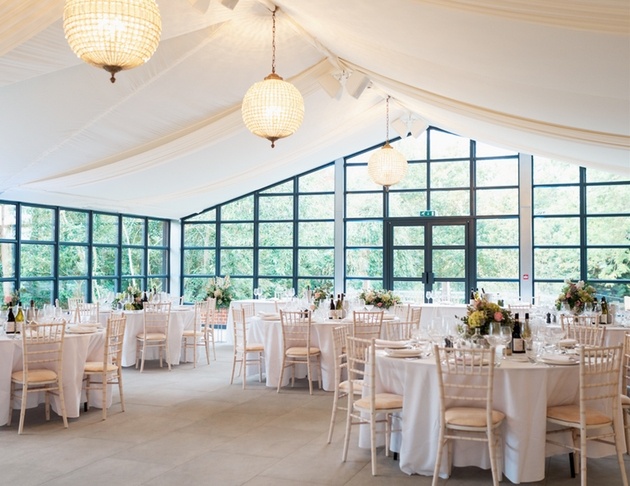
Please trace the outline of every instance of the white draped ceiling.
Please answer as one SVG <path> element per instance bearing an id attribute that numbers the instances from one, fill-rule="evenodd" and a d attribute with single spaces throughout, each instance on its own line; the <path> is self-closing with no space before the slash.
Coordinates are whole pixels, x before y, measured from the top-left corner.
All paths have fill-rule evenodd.
<path id="1" fill-rule="evenodd" d="M 120 73 L 112 86 L 107 73 L 79 61 L 65 42 L 62 26 L 63 0 L 3 0 L 0 11 L 0 199 L 157 216 L 176 219 L 384 141 L 384 96 L 392 96 L 391 119 L 410 116 L 460 135 L 502 147 L 620 173 L 630 174 L 630 5 L 627 0 L 311 0 L 240 0 L 232 10 L 217 0 L 158 0 L 163 22 L 162 42 L 153 58 L 144 66 Z M 277 73 L 296 85 L 305 98 L 305 123 L 294 136 L 279 141 L 275 149 L 243 128 L 239 105 L 248 87 L 271 72 L 271 14 L 274 3 L 277 7 Z M 345 90 L 331 98 L 318 79 L 346 82 L 348 77 L 366 76 L 370 84 L 357 99 Z"/>

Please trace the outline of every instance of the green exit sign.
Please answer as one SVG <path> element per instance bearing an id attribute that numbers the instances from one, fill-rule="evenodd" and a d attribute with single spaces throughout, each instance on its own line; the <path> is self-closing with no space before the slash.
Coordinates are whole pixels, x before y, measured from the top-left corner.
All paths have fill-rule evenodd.
<path id="1" fill-rule="evenodd" d="M 436 214 L 435 210 L 422 210 L 424 211 L 420 211 L 419 216 L 422 217 L 432 217 L 436 216 Z"/>

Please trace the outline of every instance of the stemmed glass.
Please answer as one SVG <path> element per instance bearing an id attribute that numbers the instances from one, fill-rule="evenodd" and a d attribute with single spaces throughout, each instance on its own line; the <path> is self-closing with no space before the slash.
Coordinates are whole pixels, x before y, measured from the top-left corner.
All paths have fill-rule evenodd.
<path id="1" fill-rule="evenodd" d="M 499 342 L 503 345 L 506 350 L 508 346 L 509 346 L 512 340 L 512 330 L 511 326 L 501 326 L 498 337 L 497 338 Z M 505 355 L 504 353 L 504 357 L 505 359 Z"/>
<path id="2" fill-rule="evenodd" d="M 365 304 L 365 307 L 367 311 L 372 311 L 374 307 L 374 305 L 372 304 Z"/>
<path id="3" fill-rule="evenodd" d="M 262 295 L 262 289 L 259 288 L 259 287 L 255 287 L 257 288 L 254 288 L 253 292 L 255 299 L 260 299 L 260 298 Z"/>
<path id="4" fill-rule="evenodd" d="M 427 303 L 431 303 L 430 302 L 433 298 L 433 293 L 430 291 L 426 291 L 425 295 L 427 300 Z"/>

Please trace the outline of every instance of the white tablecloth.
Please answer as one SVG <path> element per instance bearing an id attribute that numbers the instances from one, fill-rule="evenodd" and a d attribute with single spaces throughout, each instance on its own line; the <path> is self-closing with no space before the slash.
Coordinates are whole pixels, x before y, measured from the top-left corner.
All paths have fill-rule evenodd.
<path id="1" fill-rule="evenodd" d="M 65 334 L 62 366 L 64 395 L 67 417 L 72 418 L 79 417 L 80 408 L 83 401 L 82 396 L 82 380 L 85 361 L 102 361 L 105 336 L 103 331 L 90 334 Z M 6 425 L 8 418 L 10 403 L 10 385 L 12 372 L 22 370 L 22 344 L 20 339 L 3 336 L 0 339 L 0 425 Z M 29 408 L 35 407 L 44 401 L 44 393 L 29 393 L 27 404 Z M 90 393 L 90 406 L 101 408 L 102 394 L 96 390 Z M 54 396 L 52 402 L 52 406 L 55 413 L 60 413 L 58 397 Z M 111 406 L 111 393 L 108 393 L 108 406 Z M 20 404 L 19 400 L 12 405 L 18 409 Z"/>
<path id="2" fill-rule="evenodd" d="M 171 365 L 179 364 L 180 360 L 182 335 L 185 329 L 192 329 L 194 324 L 194 310 L 193 306 L 176 306 L 171 309 L 169 327 L 168 343 L 169 349 L 167 360 Z M 124 367 L 135 366 L 136 358 L 136 336 L 143 331 L 143 311 L 140 310 L 136 311 L 125 311 L 124 313 L 127 318 L 123 346 L 122 363 Z M 100 323 L 105 326 L 110 313 L 108 312 L 100 312 Z M 146 359 L 153 359 L 158 357 L 157 353 L 158 349 L 150 349 Z"/>
<path id="3" fill-rule="evenodd" d="M 276 305 L 281 301 L 269 299 L 249 299 L 247 300 L 236 300 L 231 302 L 228 312 L 226 326 L 225 341 L 229 344 L 234 344 L 234 339 L 233 330 L 234 328 L 232 308 L 238 308 L 243 304 L 248 304 L 255 303 L 255 312 L 274 313 L 276 310 Z"/>
<path id="4" fill-rule="evenodd" d="M 563 448 L 545 446 L 546 418 L 546 408 L 550 406 L 577 402 L 578 396 L 579 366 L 558 366 L 554 367 L 504 360 L 500 368 L 495 369 L 494 407 L 507 415 L 501 430 L 503 439 L 502 456 L 504 475 L 514 483 L 537 481 L 544 479 L 545 465 L 545 456 L 557 453 L 567 453 Z M 400 469 L 409 474 L 433 475 L 439 429 L 439 405 L 438 382 L 434 359 L 410 360 L 391 358 L 380 355 L 377 359 L 377 379 L 381 390 L 404 395 L 402 433 L 393 439 L 393 450 L 400 452 Z M 487 447 L 470 441 L 454 441 L 453 464 L 459 467 L 473 465 L 488 469 L 490 465 Z M 614 448 L 589 442 L 588 451 L 591 457 L 614 454 Z M 361 432 L 360 443 L 361 447 L 369 447 L 369 435 L 364 428 Z M 442 464 L 441 476 L 446 477 L 447 463 L 445 455 Z"/>

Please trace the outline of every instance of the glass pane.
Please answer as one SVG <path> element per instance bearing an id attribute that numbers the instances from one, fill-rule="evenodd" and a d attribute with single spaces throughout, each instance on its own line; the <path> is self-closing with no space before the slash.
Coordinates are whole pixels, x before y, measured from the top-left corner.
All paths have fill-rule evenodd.
<path id="1" fill-rule="evenodd" d="M 16 239 L 16 206 L 11 204 L 0 204 L 0 238 L 5 239 Z"/>
<path id="2" fill-rule="evenodd" d="M 533 212 L 535 215 L 558 214 L 579 214 L 579 203 L 580 199 L 579 192 L 579 187 L 542 187 L 534 188 Z"/>
<path id="3" fill-rule="evenodd" d="M 316 249 L 318 250 L 301 249 L 298 253 L 298 276 L 309 276 L 324 277 L 334 275 L 334 249 Z"/>
<path id="4" fill-rule="evenodd" d="M 349 191 L 376 190 L 380 192 L 381 188 L 374 183 L 370 178 L 367 172 L 367 165 L 360 165 L 356 166 L 346 166 L 346 189 Z"/>
<path id="5" fill-rule="evenodd" d="M 420 281 L 401 281 L 393 280 L 393 290 L 395 294 L 400 296 L 403 302 L 412 302 L 419 303 L 424 302 L 425 290 L 424 291 L 425 285 Z"/>
<path id="6" fill-rule="evenodd" d="M 220 271 L 221 275 L 253 275 L 253 250 L 222 250 L 221 254 Z"/>
<path id="7" fill-rule="evenodd" d="M 250 278 L 232 278 L 231 282 L 235 300 L 244 299 L 249 299 L 253 298 L 253 280 Z"/>
<path id="8" fill-rule="evenodd" d="M 587 243 L 590 245 L 625 245 L 630 246 L 630 217 L 625 216 L 619 217 L 591 217 L 587 218 Z"/>
<path id="9" fill-rule="evenodd" d="M 156 292 L 165 291 L 168 289 L 168 280 L 164 277 L 160 277 L 155 276 L 148 278 L 148 289 L 155 289 Z"/>
<path id="10" fill-rule="evenodd" d="M 167 274 L 168 270 L 168 250 L 148 249 L 148 262 L 149 268 L 148 275 L 163 275 Z"/>
<path id="11" fill-rule="evenodd" d="M 451 246 L 455 245 L 464 246 L 466 239 L 466 225 L 434 225 L 432 229 L 433 232 L 432 237 L 432 244 L 435 246 Z"/>
<path id="12" fill-rule="evenodd" d="M 453 249 L 449 250 L 439 250 L 433 249 L 432 254 L 433 272 L 436 278 L 465 278 L 465 251 Z"/>
<path id="13" fill-rule="evenodd" d="M 519 210 L 518 201 L 518 189 L 495 189 L 491 190 L 479 190 L 476 192 L 477 196 L 477 215 L 518 215 Z"/>
<path id="14" fill-rule="evenodd" d="M 348 249 L 346 253 L 346 270 L 347 276 L 358 277 L 378 277 L 382 278 L 383 264 L 383 253 L 382 249 Z"/>
<path id="15" fill-rule="evenodd" d="M 468 139 L 434 129 L 431 129 L 429 134 L 430 148 L 430 155 L 431 159 L 441 159 L 464 158 L 470 157 L 470 141 Z"/>
<path id="16" fill-rule="evenodd" d="M 437 216 L 458 216 L 462 215 L 466 216 L 470 214 L 470 191 L 466 190 L 460 190 L 456 191 L 431 191 L 431 198 L 430 209 L 435 210 Z"/>
<path id="17" fill-rule="evenodd" d="M 479 249 L 477 252 L 477 278 L 509 278 L 518 279 L 519 275 L 519 249 Z"/>
<path id="18" fill-rule="evenodd" d="M 335 169 L 334 165 L 330 165 L 322 169 L 315 171 L 303 176 L 299 177 L 298 184 L 299 192 L 333 192 L 335 188 L 334 185 L 334 179 Z"/>
<path id="19" fill-rule="evenodd" d="M 53 276 L 54 247 L 51 245 L 23 244 L 21 248 L 20 263 L 21 277 Z"/>
<path id="20" fill-rule="evenodd" d="M 141 277 L 136 277 L 130 276 L 132 277 L 121 278 L 121 289 L 125 290 L 131 287 L 141 289 L 145 289 L 145 279 Z"/>
<path id="21" fill-rule="evenodd" d="M 96 302 L 107 299 L 105 306 L 111 306 L 112 302 L 112 295 L 116 293 L 116 285 L 117 283 L 115 279 L 92 279 L 92 302 Z M 110 310 L 106 307 L 103 309 L 99 310 Z"/>
<path id="22" fill-rule="evenodd" d="M 237 200 L 233 202 L 226 204 L 221 207 L 221 218 L 223 221 L 248 220 L 254 220 L 254 201 L 253 196 L 249 196 Z"/>
<path id="23" fill-rule="evenodd" d="M 410 250 L 397 249 L 393 251 L 394 265 L 394 278 L 405 277 L 420 277 L 424 271 L 424 249 Z"/>
<path id="24" fill-rule="evenodd" d="M 424 245 L 425 237 L 425 226 L 394 226 L 394 236 L 393 240 L 394 246 L 420 246 Z"/>
<path id="25" fill-rule="evenodd" d="M 626 248 L 603 248 L 599 249 L 591 248 L 587 250 L 588 270 L 587 275 L 587 279 L 613 280 L 624 279 L 630 279 L 630 270 L 627 265 L 630 260 L 630 249 Z"/>
<path id="26" fill-rule="evenodd" d="M 148 219 L 148 246 L 167 246 L 168 242 L 168 225 L 166 221 Z"/>
<path id="27" fill-rule="evenodd" d="M 534 245 L 580 245 L 580 220 L 577 218 L 534 218 Z"/>
<path id="28" fill-rule="evenodd" d="M 21 236 L 22 240 L 41 241 L 52 241 L 54 238 L 54 210 L 45 208 L 26 206 L 22 206 L 21 217 Z"/>
<path id="29" fill-rule="evenodd" d="M 346 199 L 346 218 L 374 218 L 383 217 L 383 192 L 377 193 L 347 194 Z"/>
<path id="30" fill-rule="evenodd" d="M 491 186 L 518 186 L 518 159 L 514 158 L 508 159 L 477 160 L 476 165 L 476 184 L 478 187 Z"/>
<path id="31" fill-rule="evenodd" d="M 144 249 L 128 248 L 122 248 L 122 275 L 129 275 L 133 276 L 145 274 L 143 263 Z"/>
<path id="32" fill-rule="evenodd" d="M 411 217 L 418 216 L 420 211 L 427 209 L 427 195 L 426 191 L 416 192 L 406 192 L 404 193 L 389 191 L 389 213 L 390 217 Z"/>
<path id="33" fill-rule="evenodd" d="M 534 270 L 536 279 L 558 279 L 562 280 L 566 279 L 579 280 L 580 276 L 580 250 L 576 248 L 535 249 L 534 250 Z"/>
<path id="34" fill-rule="evenodd" d="M 282 183 L 274 185 L 261 191 L 260 190 L 260 194 L 272 194 L 289 193 L 293 193 L 294 182 L 292 179 Z"/>
<path id="35" fill-rule="evenodd" d="M 59 210 L 59 241 L 68 242 L 86 243 L 88 240 L 88 213 L 75 211 L 63 210 Z"/>
<path id="36" fill-rule="evenodd" d="M 579 165 L 549 159 L 536 156 L 532 158 L 534 162 L 533 171 L 533 180 L 534 184 L 546 184 L 569 183 L 579 183 Z"/>
<path id="37" fill-rule="evenodd" d="M 460 161 L 458 162 L 434 162 L 430 164 L 430 184 L 431 188 L 445 188 L 470 187 L 470 174 L 469 170 L 470 165 L 469 161 Z"/>
<path id="38" fill-rule="evenodd" d="M 299 211 L 299 219 L 334 219 L 334 194 L 328 195 L 302 195 L 298 197 Z"/>
<path id="39" fill-rule="evenodd" d="M 68 308 L 68 298 L 75 298 L 79 297 L 85 299 L 86 299 L 87 295 L 87 280 L 64 280 L 59 280 L 59 299 L 62 306 Z"/>
<path id="40" fill-rule="evenodd" d="M 284 223 L 259 223 L 259 246 L 293 246 L 293 223 L 282 222 Z"/>
<path id="41" fill-rule="evenodd" d="M 628 202 L 630 195 L 630 185 L 608 185 L 606 186 L 591 186 L 586 188 L 587 213 L 592 214 L 629 213 Z"/>
<path id="42" fill-rule="evenodd" d="M 223 223 L 221 226 L 221 233 L 220 237 L 221 241 L 221 246 L 239 246 L 252 247 L 254 242 L 254 227 L 253 223 Z"/>
<path id="43" fill-rule="evenodd" d="M 477 284 L 479 288 L 483 288 L 489 292 L 496 294 L 498 298 L 503 299 L 506 304 L 510 302 L 518 302 L 520 295 L 520 286 L 518 281 L 501 281 L 493 280 L 491 281 L 477 280 Z"/>
<path id="44" fill-rule="evenodd" d="M 591 168 L 586 168 L 586 179 L 588 183 L 597 182 L 603 182 L 626 181 L 630 181 L 630 172 L 625 175 L 617 173 L 612 173 L 607 171 L 603 171 Z"/>
<path id="45" fill-rule="evenodd" d="M 118 216 L 95 213 L 93 216 L 93 243 L 114 244 L 118 244 Z"/>
<path id="46" fill-rule="evenodd" d="M 213 247 L 216 245 L 216 226 L 215 222 L 210 224 L 183 224 L 184 238 L 184 246 Z"/>
<path id="47" fill-rule="evenodd" d="M 271 276 L 291 276 L 293 272 L 293 250 L 271 249 L 259 250 L 259 267 L 258 272 L 260 275 Z"/>
<path id="48" fill-rule="evenodd" d="M 216 275 L 215 261 L 216 253 L 214 249 L 200 250 L 193 250 L 189 249 L 184 251 L 184 273 L 187 275 L 207 275 L 212 276 Z"/>
<path id="49" fill-rule="evenodd" d="M 87 275 L 87 252 L 88 248 L 84 246 L 76 246 L 60 245 L 59 250 L 59 276 L 83 276 Z"/>
<path id="50" fill-rule="evenodd" d="M 427 160 L 427 133 L 426 129 L 418 137 L 412 136 L 404 137 L 394 142 L 390 142 L 393 147 L 404 155 L 407 160 Z M 410 124 L 411 131 L 418 130 L 418 126 L 422 127 L 423 122 L 415 120 Z"/>
<path id="51" fill-rule="evenodd" d="M 298 226 L 298 246 L 334 246 L 334 222 L 322 222 L 304 223 L 300 222 Z"/>
<path id="52" fill-rule="evenodd" d="M 204 212 L 186 219 L 187 222 L 198 221 L 215 221 L 216 219 L 216 209 L 211 209 L 209 210 Z"/>
<path id="53" fill-rule="evenodd" d="M 293 208 L 294 196 L 286 196 L 262 197 L 259 198 L 259 218 L 262 220 L 289 220 L 293 219 Z"/>
<path id="54" fill-rule="evenodd" d="M 516 152 L 496 147 L 477 141 L 475 144 L 476 157 L 493 157 L 502 156 L 517 155 Z"/>
<path id="55" fill-rule="evenodd" d="M 270 298 L 274 297 L 276 291 L 284 292 L 288 288 L 292 288 L 292 280 L 287 278 L 261 278 L 258 282 L 258 286 L 262 289 L 263 293 L 263 298 Z"/>
<path id="56" fill-rule="evenodd" d="M 184 293 L 184 297 L 186 302 L 192 302 L 205 299 L 206 297 L 206 292 L 205 288 L 208 283 L 208 277 L 202 278 L 183 278 Z"/>
<path id="57" fill-rule="evenodd" d="M 138 246 L 146 244 L 144 238 L 145 223 L 144 219 L 127 217 L 122 217 L 122 241 L 123 245 L 131 245 Z"/>
<path id="58" fill-rule="evenodd" d="M 13 278 L 15 275 L 15 253 L 16 245 L 12 243 L 0 243 L 0 276 L 3 278 Z"/>
<path id="59" fill-rule="evenodd" d="M 519 236 L 518 219 L 514 218 L 507 218 L 503 219 L 485 219 L 477 221 L 477 246 L 510 246 L 519 244 Z"/>
<path id="60" fill-rule="evenodd" d="M 20 294 L 22 299 L 23 304 L 31 301 L 29 300 L 34 300 L 36 305 L 40 308 L 46 303 L 53 303 L 53 282 L 48 280 L 49 281 L 31 281 L 23 282 Z"/>
<path id="61" fill-rule="evenodd" d="M 397 190 L 402 189 L 427 189 L 427 164 L 423 162 L 422 163 L 410 162 L 408 165 L 407 173 L 403 179 L 393 187 Z"/>
<path id="62" fill-rule="evenodd" d="M 92 273 L 96 276 L 116 276 L 118 249 L 114 247 L 93 247 Z"/>
<path id="63" fill-rule="evenodd" d="M 383 242 L 383 225 L 382 221 L 348 221 L 346 224 L 346 244 L 349 246 L 382 246 Z"/>

